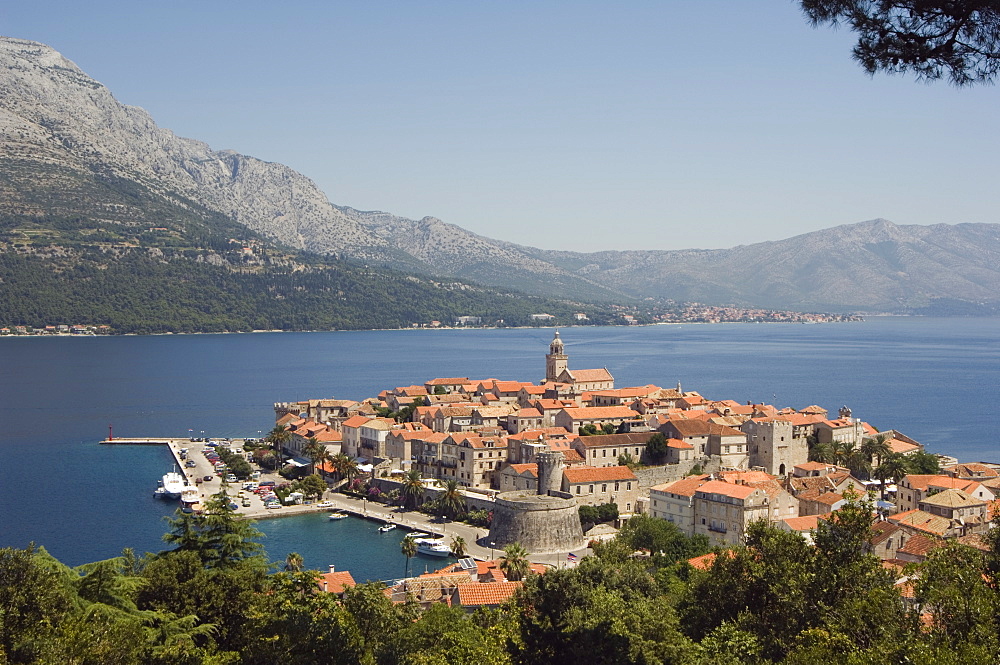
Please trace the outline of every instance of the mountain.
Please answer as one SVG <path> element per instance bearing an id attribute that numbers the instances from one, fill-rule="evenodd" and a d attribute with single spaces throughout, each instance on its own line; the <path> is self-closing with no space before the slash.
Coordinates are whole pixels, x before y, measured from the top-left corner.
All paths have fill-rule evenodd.
<path id="1" fill-rule="evenodd" d="M 855 310 L 906 311 L 927 306 L 942 300 L 971 303 L 1000 304 L 1000 224 L 978 224 L 902 226 L 880 219 L 803 234 L 789 239 L 718 250 L 603 252 L 590 254 L 537 250 L 532 255 L 612 288 L 637 296 L 712 303 L 731 303 L 802 310 Z"/>
<path id="2" fill-rule="evenodd" d="M 227 237 L 249 243 L 252 237 L 284 248 L 447 280 L 458 279 L 494 287 L 580 301 L 630 302 L 648 298 L 783 309 L 834 310 L 940 311 L 943 303 L 955 311 L 995 310 L 1000 302 L 1000 226 L 993 224 L 898 226 L 884 219 L 847 225 L 781 240 L 718 250 L 572 252 L 529 247 L 480 236 L 430 216 L 418 220 L 331 204 L 311 180 L 287 167 L 226 150 L 220 151 L 157 126 L 145 110 L 120 104 L 108 90 L 50 47 L 25 40 L 0 38 L 0 211 L 17 238 L 46 238 L 63 231 L 53 227 L 89 220 L 89 233 L 113 238 L 124 228 L 167 228 L 181 244 Z"/>

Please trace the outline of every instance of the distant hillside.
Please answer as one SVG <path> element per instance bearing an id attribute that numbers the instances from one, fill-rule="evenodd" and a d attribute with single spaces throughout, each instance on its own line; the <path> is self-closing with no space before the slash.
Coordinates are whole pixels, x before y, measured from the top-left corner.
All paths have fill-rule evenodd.
<path id="1" fill-rule="evenodd" d="M 919 226 L 898 226 L 886 220 L 874 220 L 805 234 L 781 241 L 762 243 L 720 250 L 605 252 L 589 254 L 536 250 L 531 254 L 612 288 L 635 295 L 707 302 L 733 302 L 767 307 L 834 310 L 859 309 L 899 311 L 927 307 L 940 300 L 966 304 L 965 313 L 989 309 L 989 303 L 1000 304 L 1000 224 L 974 224 Z"/>
<path id="2" fill-rule="evenodd" d="M 228 151 L 218 151 L 157 126 L 145 110 L 120 104 L 106 88 L 45 44 L 0 37 L 0 209 L 11 243 L 36 248 L 71 223 L 79 239 L 118 241 L 127 236 L 138 242 L 169 242 L 192 250 L 220 242 L 254 242 L 289 253 L 286 262 L 304 264 L 313 259 L 292 257 L 295 250 L 326 257 L 348 272 L 360 264 L 419 274 L 418 281 L 463 281 L 572 301 L 633 303 L 660 299 L 778 309 L 843 311 L 869 310 L 971 313 L 996 311 L 1000 304 L 1000 226 L 993 224 L 897 226 L 883 219 L 848 225 L 783 240 L 719 250 L 575 252 L 528 247 L 480 236 L 432 217 L 414 221 L 385 213 L 332 205 L 311 180 L 285 166 Z"/>

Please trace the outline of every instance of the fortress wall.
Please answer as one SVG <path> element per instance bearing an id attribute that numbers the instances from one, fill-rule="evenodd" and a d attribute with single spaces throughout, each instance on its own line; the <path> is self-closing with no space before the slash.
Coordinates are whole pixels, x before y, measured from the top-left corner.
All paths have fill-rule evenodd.
<path id="1" fill-rule="evenodd" d="M 541 496 L 531 492 L 517 491 L 500 494 L 495 501 L 493 520 L 487 542 L 498 548 L 519 541 L 530 553 L 545 553 L 568 552 L 585 547 L 585 542 L 575 499 L 556 496 Z"/>

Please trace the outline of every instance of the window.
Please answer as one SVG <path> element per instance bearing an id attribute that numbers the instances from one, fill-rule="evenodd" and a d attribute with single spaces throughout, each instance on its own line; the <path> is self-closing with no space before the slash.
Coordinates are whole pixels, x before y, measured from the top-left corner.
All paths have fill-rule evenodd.
<path id="1" fill-rule="evenodd" d="M 576 494 L 578 494 L 578 496 L 581 492 L 581 486 L 577 485 L 576 488 Z"/>
<path id="2" fill-rule="evenodd" d="M 593 494 L 594 492 L 594 485 L 590 485 L 589 488 L 589 493 Z"/>
<path id="3" fill-rule="evenodd" d="M 615 482 L 615 490 L 616 492 L 619 491 L 619 482 Z"/>
<path id="4" fill-rule="evenodd" d="M 631 483 L 629 480 L 626 485 L 626 490 L 631 490 Z"/>
<path id="5" fill-rule="evenodd" d="M 607 486 L 606 484 L 602 484 L 602 488 L 601 493 L 607 493 Z"/>

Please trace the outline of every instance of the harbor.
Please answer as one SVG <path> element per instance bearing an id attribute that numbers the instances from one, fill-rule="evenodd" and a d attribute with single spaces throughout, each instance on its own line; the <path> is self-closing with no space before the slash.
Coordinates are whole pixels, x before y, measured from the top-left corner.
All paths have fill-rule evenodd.
<path id="1" fill-rule="evenodd" d="M 395 543 L 407 535 L 438 540 L 449 546 L 454 538 L 461 537 L 465 544 L 465 556 L 487 562 L 502 554 L 502 550 L 489 546 L 487 529 L 459 522 L 445 521 L 417 511 L 412 511 L 329 490 L 319 501 L 282 506 L 278 509 L 267 508 L 259 495 L 243 489 L 243 481 L 226 483 L 201 451 L 208 447 L 207 442 L 178 437 L 110 437 L 101 441 L 100 445 L 166 446 L 177 468 L 184 478 L 187 487 L 197 489 L 199 499 L 204 500 L 224 490 L 237 507 L 234 513 L 245 519 L 269 520 L 317 514 L 327 521 L 329 515 L 339 513 L 370 523 L 374 532 L 384 525 L 394 525 L 391 538 L 386 537 L 377 542 L 391 540 Z M 571 565 L 567 558 L 570 553 L 529 555 L 531 562 L 557 567 Z M 277 473 L 261 470 L 260 482 L 284 483 L 288 481 Z M 232 448 L 239 449 L 247 439 L 238 438 L 227 441 Z M 330 561 L 315 565 L 320 569 L 339 562 Z M 150 478 L 151 494 L 156 488 L 155 478 Z M 577 550 L 574 554 L 582 558 L 588 550 Z M 195 462 L 193 467 L 186 466 L 189 460 Z M 334 523 L 328 526 L 336 529 L 339 525 Z"/>

